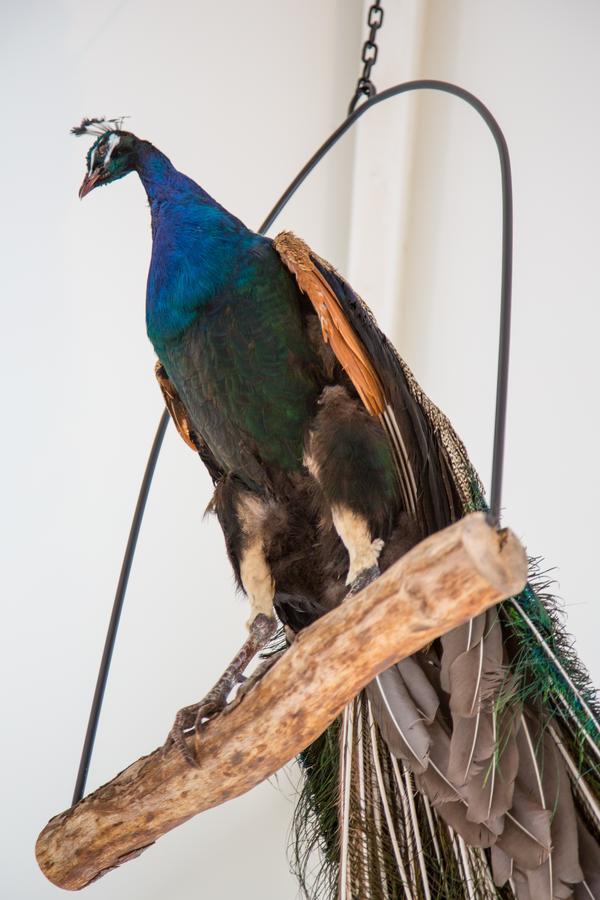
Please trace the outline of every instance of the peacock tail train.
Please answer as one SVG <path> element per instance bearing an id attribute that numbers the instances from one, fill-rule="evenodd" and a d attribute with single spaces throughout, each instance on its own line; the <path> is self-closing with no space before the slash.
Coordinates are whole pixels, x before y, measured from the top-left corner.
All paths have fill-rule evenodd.
<path id="1" fill-rule="evenodd" d="M 530 580 L 523 592 L 452 632 L 422 652 L 383 673 L 350 704 L 336 722 L 299 757 L 303 783 L 294 819 L 291 860 L 305 898 L 355 900 L 518 898 L 600 898 L 599 854 L 600 820 L 600 713 L 596 693 L 574 650 L 537 559 L 530 561 Z M 446 417 L 425 396 L 405 363 L 397 358 L 409 391 L 429 423 L 439 455 L 462 502 L 461 514 L 487 509 L 483 489 L 463 446 Z"/>

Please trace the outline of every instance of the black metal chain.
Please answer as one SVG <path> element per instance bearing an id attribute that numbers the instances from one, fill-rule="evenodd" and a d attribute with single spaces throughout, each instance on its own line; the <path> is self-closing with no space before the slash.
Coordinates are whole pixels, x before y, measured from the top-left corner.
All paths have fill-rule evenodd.
<path id="1" fill-rule="evenodd" d="M 377 61 L 378 47 L 376 42 L 377 32 L 383 23 L 384 11 L 380 0 L 376 0 L 369 8 L 367 19 L 367 24 L 369 28 L 369 34 L 363 46 L 361 57 L 363 64 L 363 71 L 358 80 L 354 94 L 348 109 L 348 116 L 354 111 L 359 100 L 363 96 L 368 98 L 374 96 L 377 92 L 376 88 L 370 77 L 371 71 Z"/>

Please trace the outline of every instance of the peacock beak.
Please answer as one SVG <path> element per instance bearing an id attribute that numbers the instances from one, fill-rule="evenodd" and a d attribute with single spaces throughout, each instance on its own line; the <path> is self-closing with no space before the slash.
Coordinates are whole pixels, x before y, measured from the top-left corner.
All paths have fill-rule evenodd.
<path id="1" fill-rule="evenodd" d="M 90 174 L 86 174 L 79 190 L 79 198 L 82 199 L 96 186 L 102 174 L 102 168 L 97 168 Z"/>

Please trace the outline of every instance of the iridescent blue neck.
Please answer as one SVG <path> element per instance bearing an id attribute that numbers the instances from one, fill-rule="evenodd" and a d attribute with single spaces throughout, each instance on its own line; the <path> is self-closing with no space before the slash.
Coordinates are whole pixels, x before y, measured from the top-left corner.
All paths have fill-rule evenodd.
<path id="1" fill-rule="evenodd" d="M 147 141 L 140 141 L 137 152 L 136 169 L 145 189 L 152 209 L 164 201 L 172 201 L 177 198 L 184 199 L 186 195 L 201 201 L 205 200 L 210 201 L 209 195 L 191 179 L 176 170 L 168 158 L 160 151 Z"/>
<path id="2" fill-rule="evenodd" d="M 235 217 L 226 211 L 192 180 L 176 170 L 166 156 L 146 141 L 140 143 L 136 168 L 148 195 L 152 217 L 153 250 L 148 280 L 146 313 L 148 333 L 158 354 L 166 343 L 177 339 L 201 313 L 232 289 L 243 273 L 237 271 L 242 249 L 264 240 L 250 231 Z"/>

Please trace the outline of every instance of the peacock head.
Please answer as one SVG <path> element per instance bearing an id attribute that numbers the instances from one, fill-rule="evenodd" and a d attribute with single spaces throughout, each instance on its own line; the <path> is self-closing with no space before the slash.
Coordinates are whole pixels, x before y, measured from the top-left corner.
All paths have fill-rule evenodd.
<path id="1" fill-rule="evenodd" d="M 79 191 L 80 200 L 96 187 L 110 183 L 126 175 L 135 169 L 137 152 L 139 141 L 132 133 L 122 130 L 123 119 L 104 119 L 95 118 L 83 120 L 81 124 L 71 129 L 72 134 L 79 135 L 89 134 L 97 137 L 87 155 L 87 172 Z"/>

